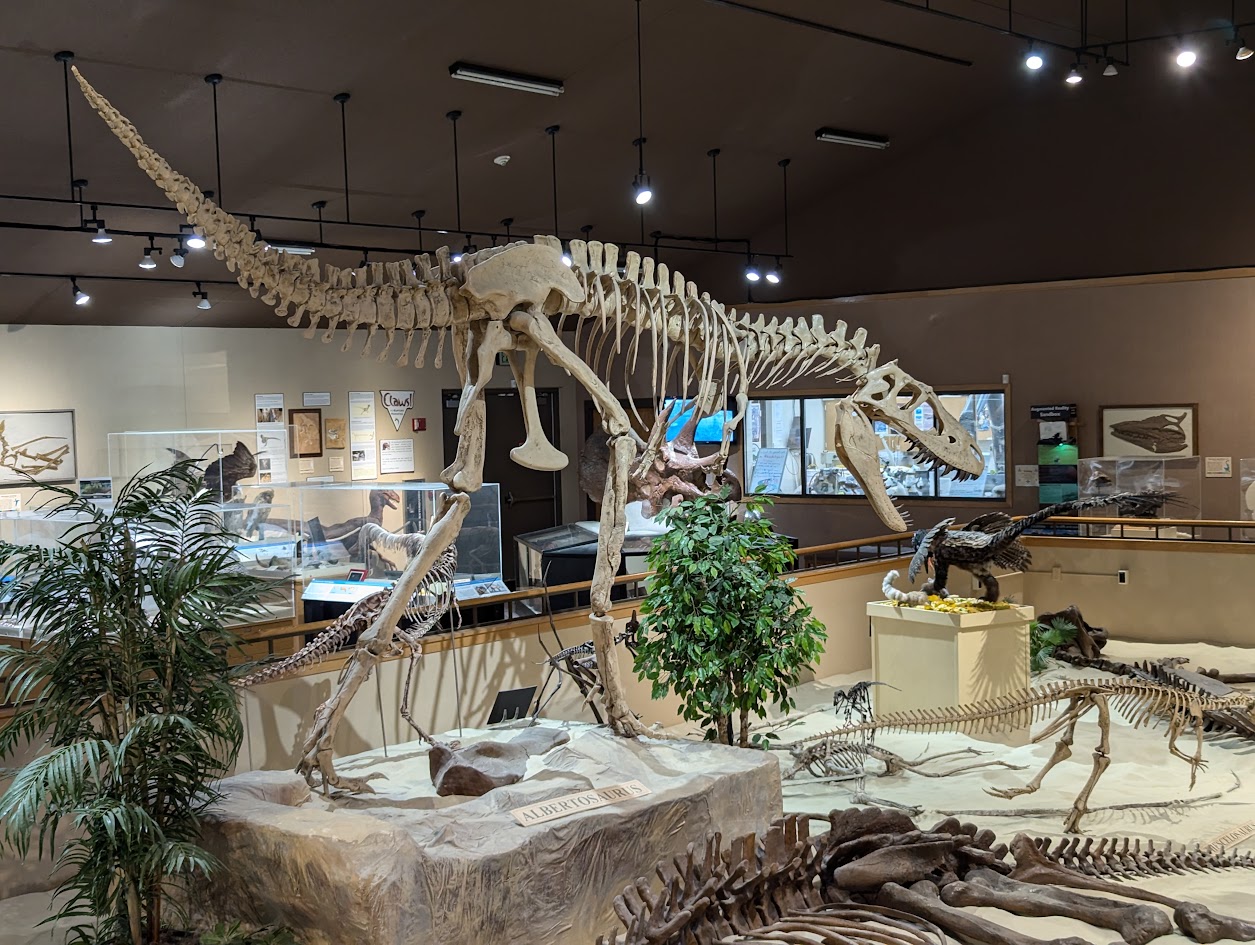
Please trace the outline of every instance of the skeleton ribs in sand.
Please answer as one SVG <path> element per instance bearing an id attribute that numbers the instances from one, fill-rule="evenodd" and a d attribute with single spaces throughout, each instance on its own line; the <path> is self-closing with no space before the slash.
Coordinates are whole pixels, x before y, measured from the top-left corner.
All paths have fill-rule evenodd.
<path id="1" fill-rule="evenodd" d="M 527 439 L 510 457 L 524 467 L 545 471 L 562 470 L 569 460 L 544 437 L 539 419 L 533 378 L 541 354 L 574 378 L 593 399 L 611 444 L 592 593 L 592 628 L 608 723 L 621 735 L 647 731 L 628 706 L 613 643 L 610 592 L 625 532 L 624 506 L 631 481 L 693 486 L 693 472 L 705 470 L 712 482 L 721 478 L 730 451 L 731 430 L 747 410 L 749 389 L 782 385 L 804 376 L 825 376 L 852 383 L 854 390 L 839 400 L 837 449 L 885 523 L 900 531 L 906 528 L 880 477 L 875 419 L 908 438 L 919 459 L 968 477 L 980 474 L 983 460 L 974 440 L 944 408 L 931 388 L 914 379 L 893 362 L 878 364 L 879 348 L 840 321 L 830 333 L 821 318 L 756 320 L 721 305 L 663 265 L 629 251 L 620 270 L 619 248 L 609 243 L 570 241 L 571 267 L 562 263 L 561 242 L 551 235 L 482 250 L 452 261 L 447 248 L 409 259 L 342 270 L 310 258 L 293 258 L 265 245 L 247 226 L 220 208 L 148 146 L 130 123 L 74 69 L 85 96 L 146 172 L 174 203 L 255 298 L 259 296 L 294 327 L 307 322 L 306 337 L 330 342 L 337 328 L 347 328 L 343 350 L 351 349 L 365 327 L 364 358 L 382 335 L 381 363 L 400 345 L 395 362 L 423 367 L 433 333 L 437 337 L 434 365 L 441 367 L 447 342 L 464 389 L 455 426 L 458 454 L 440 476 L 449 487 L 439 515 L 390 596 L 359 641 L 337 689 L 317 715 L 297 769 L 328 786 L 356 791 L 366 785 L 337 775 L 332 762 L 332 739 L 350 699 L 391 647 L 399 616 L 429 570 L 453 543 L 482 477 L 485 430 L 484 392 L 498 353 L 506 354 L 521 395 Z M 630 377 L 648 369 L 656 406 L 669 397 L 677 401 L 649 428 L 620 403 L 609 379 Z M 737 408 L 718 451 L 703 458 L 692 444 L 696 421 L 721 410 L 731 395 Z M 665 441 L 668 422 L 684 403 L 695 408 L 685 431 L 672 444 Z M 937 428 L 921 432 L 912 421 L 915 408 L 930 404 Z M 647 476 L 660 463 L 677 475 Z M 570 344 L 562 337 L 565 328 L 574 328 Z"/>

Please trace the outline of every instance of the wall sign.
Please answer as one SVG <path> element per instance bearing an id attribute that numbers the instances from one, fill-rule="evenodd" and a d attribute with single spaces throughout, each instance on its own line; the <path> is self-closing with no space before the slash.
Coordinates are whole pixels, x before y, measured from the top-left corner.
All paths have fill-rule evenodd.
<path id="1" fill-rule="evenodd" d="M 381 390 L 380 394 L 383 405 L 391 418 L 396 432 L 399 432 L 405 415 L 413 406 L 414 390 Z"/>
<path id="2" fill-rule="evenodd" d="M 356 481 L 377 479 L 379 475 L 376 451 L 375 410 L 374 391 L 350 391 L 349 396 L 349 437 L 351 480 Z"/>
<path id="3" fill-rule="evenodd" d="M 288 451 L 288 428 L 284 421 L 284 394 L 255 394 L 255 413 L 257 448 L 258 482 L 262 484 L 282 484 L 288 481 L 287 469 Z"/>

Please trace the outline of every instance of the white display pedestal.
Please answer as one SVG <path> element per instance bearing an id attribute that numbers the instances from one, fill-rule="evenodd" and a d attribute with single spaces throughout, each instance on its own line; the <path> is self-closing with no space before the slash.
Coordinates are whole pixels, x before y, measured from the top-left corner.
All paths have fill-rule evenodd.
<path id="1" fill-rule="evenodd" d="M 952 614 L 894 605 L 887 602 L 868 602 L 866 611 L 871 620 L 872 650 L 872 679 L 889 685 L 872 687 L 876 714 L 954 705 L 990 699 L 1029 686 L 1029 625 L 1035 615 L 1032 607 L 1024 606 L 972 614 Z"/>

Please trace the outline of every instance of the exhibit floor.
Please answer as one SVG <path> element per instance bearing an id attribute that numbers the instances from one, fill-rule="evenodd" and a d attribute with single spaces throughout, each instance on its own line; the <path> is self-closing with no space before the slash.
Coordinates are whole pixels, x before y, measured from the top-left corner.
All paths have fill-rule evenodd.
<path id="1" fill-rule="evenodd" d="M 1207 765 L 1191 791 L 1188 764 L 1168 754 L 1164 725 L 1135 729 L 1113 710 L 1110 755 L 1113 761 L 1096 788 L 1081 829 L 1092 836 L 1128 836 L 1195 845 L 1249 828 L 1252 835 L 1236 843 L 1239 849 L 1255 848 L 1255 741 L 1208 734 L 1203 751 Z M 912 761 L 922 756 L 971 748 L 987 755 L 941 759 L 926 766 L 930 773 L 995 758 L 1025 769 L 982 768 L 943 778 L 924 777 L 909 771 L 883 778 L 884 764 L 869 761 L 865 790 L 871 797 L 924 808 L 915 820 L 926 828 L 951 812 L 994 831 L 1006 843 L 1019 831 L 1036 836 L 1062 837 L 1063 816 L 1088 776 L 1093 749 L 1098 743 L 1098 726 L 1089 717 L 1078 724 L 1071 758 L 1056 766 L 1037 793 L 1007 801 L 984 793 L 984 787 L 1017 787 L 1032 778 L 1052 754 L 1054 738 L 1042 744 L 1011 745 L 950 733 L 881 733 L 875 743 Z M 1255 919 L 1255 875 L 1249 870 L 1232 870 L 1139 880 L 1138 886 L 1176 897 L 1202 902 L 1219 912 Z M 1192 667 L 1220 668 L 1226 672 L 1255 672 L 1255 649 L 1191 645 L 1158 645 L 1110 642 L 1103 655 L 1127 662 L 1171 656 L 1189 657 Z M 797 714 L 811 708 L 825 708 L 777 730 L 782 743 L 831 729 L 838 723 L 831 708 L 834 689 L 870 678 L 870 672 L 831 677 L 799 687 Z M 823 783 L 804 772 L 783 785 L 785 812 L 822 812 L 850 806 L 854 783 Z M 1024 918 L 989 909 L 976 910 L 1003 925 L 1040 938 L 1079 936 L 1093 942 L 1109 941 L 1113 933 L 1064 918 Z M 1099 811 L 1102 806 L 1198 799 L 1217 794 L 1219 798 L 1158 809 Z M 1062 678 L 1107 677 L 1102 673 L 1059 667 L 1033 678 L 1034 685 Z M 779 751 L 783 771 L 791 767 L 789 752 Z M 1193 750 L 1193 738 L 1183 736 L 1181 746 L 1187 753 Z M 1191 941 L 1178 934 L 1161 938 L 1157 942 Z M 1052 814 L 1025 814 L 1028 808 L 1051 808 Z"/>

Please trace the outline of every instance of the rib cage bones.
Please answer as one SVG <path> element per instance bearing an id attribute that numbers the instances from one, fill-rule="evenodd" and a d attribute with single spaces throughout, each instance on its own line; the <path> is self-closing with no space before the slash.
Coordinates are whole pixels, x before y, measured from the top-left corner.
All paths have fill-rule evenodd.
<path id="1" fill-rule="evenodd" d="M 572 271 L 587 294 L 583 302 L 571 303 L 555 291 L 544 307 L 547 315 L 575 319 L 575 349 L 600 376 L 608 378 L 620 359 L 624 386 L 638 367 L 642 334 L 648 332 L 647 353 L 652 360 L 651 379 L 655 399 L 706 394 L 708 402 L 698 408 L 712 410 L 718 394 L 738 397 L 737 422 L 744 415 L 747 389 L 782 386 L 807 373 L 853 380 L 877 366 L 879 345 L 867 345 L 864 328 L 847 337 L 847 325 L 840 319 L 829 333 L 821 317 L 756 319 L 730 310 L 665 265 L 629 251 L 619 269 L 619 247 L 606 242 L 571 240 Z M 433 364 L 441 368 L 448 331 L 465 330 L 472 316 L 471 303 L 462 289 L 468 271 L 519 243 L 487 248 L 453 261 L 447 247 L 405 260 L 342 269 L 309 257 L 294 257 L 266 246 L 248 226 L 223 210 L 147 145 L 133 126 L 73 68 L 74 74 L 89 102 L 188 221 L 212 243 L 214 255 L 228 265 L 242 287 L 271 306 L 294 327 L 306 324 L 305 337 L 330 342 L 338 328 L 346 329 L 345 352 L 353 346 L 359 326 L 368 329 L 361 357 L 371 356 L 378 332 L 386 339 L 376 360 L 386 362 L 399 335 L 404 337 L 396 365 L 424 366 L 433 330 L 440 335 Z M 562 249 L 556 236 L 537 236 L 535 242 Z"/>

